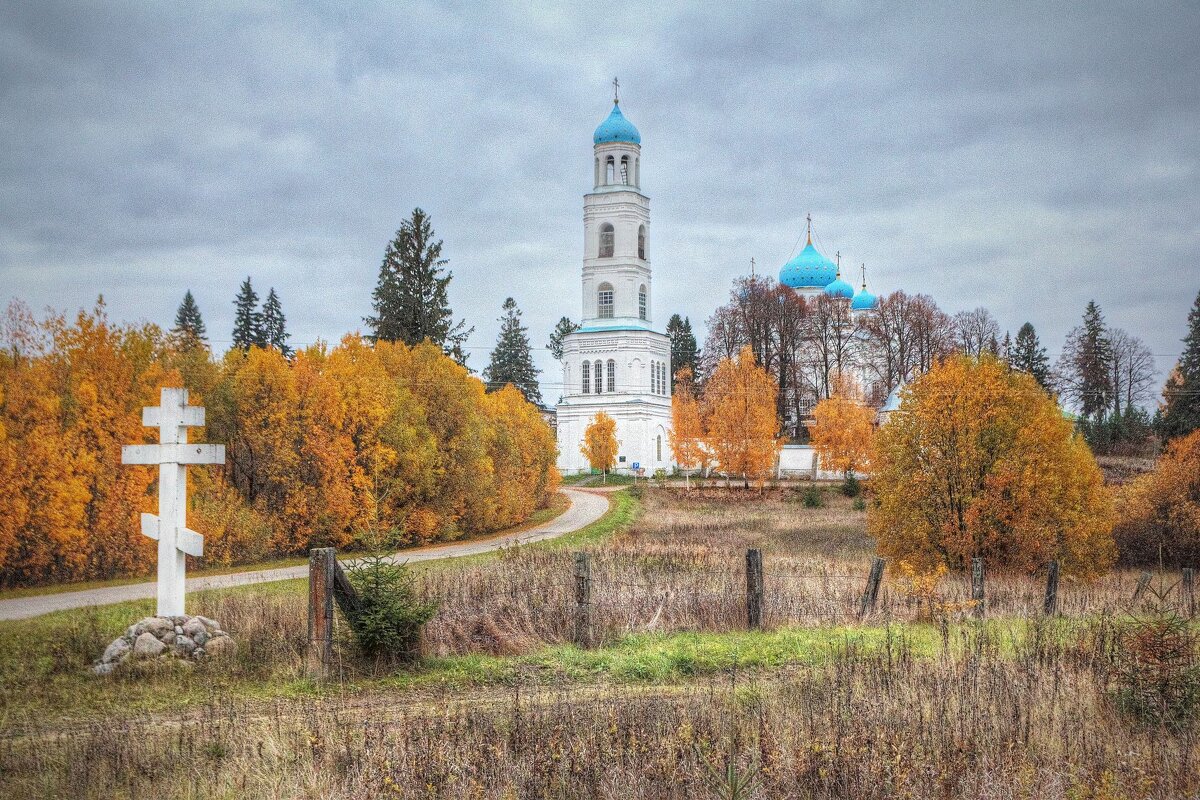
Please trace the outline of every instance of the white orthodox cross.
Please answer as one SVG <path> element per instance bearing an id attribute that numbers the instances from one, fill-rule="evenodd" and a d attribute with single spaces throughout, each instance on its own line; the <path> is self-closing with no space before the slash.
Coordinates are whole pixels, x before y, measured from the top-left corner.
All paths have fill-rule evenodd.
<path id="1" fill-rule="evenodd" d="M 186 465 L 223 464 L 225 460 L 224 445 L 192 444 L 187 443 L 187 428 L 204 426 L 205 408 L 187 405 L 187 389 L 161 388 L 159 407 L 144 407 L 142 418 L 144 427 L 159 427 L 159 444 L 122 446 L 122 464 L 159 465 L 159 515 L 143 513 L 141 517 L 141 533 L 158 542 L 157 573 L 157 615 L 162 616 L 179 616 L 184 614 L 186 555 L 202 556 L 204 537 L 186 527 Z"/>

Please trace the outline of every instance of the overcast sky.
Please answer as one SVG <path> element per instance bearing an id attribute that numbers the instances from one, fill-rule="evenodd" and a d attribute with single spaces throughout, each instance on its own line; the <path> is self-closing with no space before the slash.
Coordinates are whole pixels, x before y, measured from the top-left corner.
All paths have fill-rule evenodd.
<path id="1" fill-rule="evenodd" d="M 1109 322 L 1145 339 L 1164 377 L 1180 348 L 1186 313 L 1200 286 L 1200 10 L 1196 3 L 1064 4 L 773 4 L 589 3 L 573 9 L 554 4 L 68 3 L 32 0 L 0 4 L 0 296 L 73 311 L 103 293 L 113 318 L 170 324 L 185 289 L 193 290 L 216 348 L 227 348 L 237 285 L 249 274 L 261 293 L 277 288 L 297 345 L 361 328 L 385 245 L 414 205 L 428 210 L 451 264 L 453 310 L 475 327 L 469 365 L 485 367 L 504 297 L 515 297 L 539 347 L 560 315 L 579 318 L 583 194 L 592 187 L 591 134 L 609 112 L 613 75 L 620 75 L 623 110 L 643 134 L 642 183 L 651 201 L 656 324 L 678 311 L 700 328 L 753 258 L 773 276 L 793 252 L 811 210 L 819 248 L 866 267 L 871 290 L 928 292 L 949 312 L 986 305 L 1010 331 L 1029 319 L 1053 355 L 1090 298 L 1099 302 Z M 560 376 L 544 349 L 538 355 L 548 402 L 557 399 Z"/>

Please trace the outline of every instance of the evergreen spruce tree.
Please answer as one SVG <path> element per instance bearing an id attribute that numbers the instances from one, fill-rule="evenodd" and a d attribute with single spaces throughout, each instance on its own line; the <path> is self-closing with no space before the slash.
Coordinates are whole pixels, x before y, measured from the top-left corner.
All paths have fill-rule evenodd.
<path id="1" fill-rule="evenodd" d="M 1079 405 L 1083 417 L 1094 423 L 1101 422 L 1110 406 L 1111 396 L 1112 351 L 1101 311 L 1094 301 L 1089 301 L 1084 313 L 1083 324 L 1071 331 L 1064 353 L 1066 379 L 1069 393 Z"/>
<path id="2" fill-rule="evenodd" d="M 1012 346 L 1009 359 L 1010 366 L 1014 369 L 1028 373 L 1044 388 L 1049 388 L 1050 382 L 1050 370 L 1046 349 L 1041 346 L 1035 330 L 1031 323 L 1025 322 L 1019 330 L 1015 342 Z"/>
<path id="3" fill-rule="evenodd" d="M 492 351 L 489 364 L 483 373 L 489 391 L 496 391 L 511 383 L 525 396 L 526 400 L 536 405 L 542 402 L 537 377 L 540 371 L 533 364 L 531 349 L 527 328 L 521 324 L 521 313 L 513 298 L 508 297 L 502 306 L 504 314 L 500 319 L 501 327 L 496 346 Z"/>
<path id="4" fill-rule="evenodd" d="M 1000 346 L 999 358 L 1009 367 L 1013 369 L 1013 341 L 1008 331 L 1006 331 L 1005 336 Z"/>
<path id="5" fill-rule="evenodd" d="M 462 345 L 474 329 L 465 327 L 465 321 L 453 322 L 447 289 L 453 274 L 444 270 L 447 260 L 441 257 L 443 241 L 435 239 L 429 218 L 422 209 L 416 207 L 388 245 L 380 269 L 378 283 L 373 293 L 374 315 L 363 319 L 371 331 L 369 338 L 373 341 L 400 341 L 412 346 L 428 339 L 461 364 L 467 361 Z"/>
<path id="6" fill-rule="evenodd" d="M 564 348 L 563 343 L 566 336 L 581 328 L 580 324 L 575 323 L 565 316 L 559 320 L 550 336 L 549 341 L 547 346 L 551 354 L 556 361 L 562 361 L 564 354 Z"/>
<path id="7" fill-rule="evenodd" d="M 273 286 L 269 291 L 267 298 L 264 302 L 261 315 L 260 346 L 277 348 L 285 357 L 290 357 L 293 351 L 287 344 L 287 339 L 291 337 L 286 331 L 286 321 L 279 298 Z"/>
<path id="8" fill-rule="evenodd" d="M 251 347 L 263 345 L 262 320 L 261 315 L 258 310 L 258 297 L 252 286 L 251 280 L 248 276 L 241 286 L 235 301 L 235 317 L 232 335 L 233 346 L 247 352 Z"/>
<path id="9" fill-rule="evenodd" d="M 670 362 L 672 381 L 674 386 L 674 377 L 681 368 L 689 367 L 695 375 L 697 371 L 698 350 L 696 339 L 692 331 L 689 318 L 681 318 L 679 314 L 673 314 L 669 320 L 666 329 L 670 345 Z"/>
<path id="10" fill-rule="evenodd" d="M 189 288 L 186 293 L 177 311 L 174 326 L 168 333 L 178 348 L 185 351 L 207 347 L 206 329 L 202 319 L 200 311 Z"/>
<path id="11" fill-rule="evenodd" d="M 1184 350 L 1169 377 L 1164 392 L 1164 403 L 1161 420 L 1161 429 L 1165 439 L 1180 437 L 1200 428 L 1200 294 L 1198 294 L 1194 304 L 1188 315 L 1188 331 L 1183 340 Z"/>

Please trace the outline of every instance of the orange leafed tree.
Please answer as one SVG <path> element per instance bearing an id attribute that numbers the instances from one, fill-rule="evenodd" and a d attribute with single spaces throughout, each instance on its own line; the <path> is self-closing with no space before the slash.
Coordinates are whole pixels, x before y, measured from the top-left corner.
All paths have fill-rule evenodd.
<path id="1" fill-rule="evenodd" d="M 705 422 L 705 445 L 723 472 L 742 475 L 747 488 L 750 480 L 765 481 L 775 464 L 783 440 L 778 435 L 779 426 L 776 412 L 777 384 L 768 371 L 757 364 L 750 346 L 745 346 L 735 359 L 721 359 L 705 387 L 703 402 L 703 418 Z"/>
<path id="2" fill-rule="evenodd" d="M 1186 436 L 1173 440 L 1159 460 L 1154 471 L 1140 477 L 1122 490 L 1118 499 L 1118 518 L 1115 535 L 1122 563 L 1141 565 L 1191 566 L 1200 562 L 1200 430 Z"/>
<path id="3" fill-rule="evenodd" d="M 688 475 L 690 470 L 707 466 L 709 455 L 703 444 L 704 430 L 700 409 L 700 403 L 694 392 L 693 371 L 688 367 L 683 367 L 675 376 L 675 388 L 672 398 L 672 428 L 669 434 L 669 441 L 676 462 L 685 473 L 685 485 L 688 485 Z"/>
<path id="4" fill-rule="evenodd" d="M 1057 558 L 1065 572 L 1089 578 L 1110 566 L 1114 558 L 1112 501 L 1092 454 L 1050 396 L 1029 375 L 1009 370 L 995 358 L 948 357 L 906 388 L 900 409 L 877 434 L 871 482 L 879 506 L 869 513 L 868 530 L 877 540 L 881 553 L 928 572 L 943 564 L 957 570 L 968 566 L 972 557 L 982 557 L 992 564 L 1032 571 Z"/>
<path id="5" fill-rule="evenodd" d="M 842 473 L 846 476 L 869 467 L 873 449 L 875 412 L 861 402 L 851 387 L 842 384 L 833 396 L 818 403 L 813 411 L 814 422 L 810 431 L 812 444 L 823 467 Z"/>
<path id="6" fill-rule="evenodd" d="M 598 412 L 586 428 L 584 435 L 584 443 L 581 447 L 581 452 L 588 461 L 591 468 L 601 470 L 605 475 L 615 464 L 619 445 L 616 435 L 616 421 L 604 412 Z"/>

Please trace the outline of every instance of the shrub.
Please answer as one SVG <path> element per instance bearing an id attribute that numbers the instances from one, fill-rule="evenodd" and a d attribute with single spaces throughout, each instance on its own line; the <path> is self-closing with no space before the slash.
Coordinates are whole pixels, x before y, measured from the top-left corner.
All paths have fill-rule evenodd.
<path id="1" fill-rule="evenodd" d="M 636 499 L 641 499 L 644 494 L 644 485 L 635 480 L 626 491 L 627 491 L 630 496 Z"/>
<path id="2" fill-rule="evenodd" d="M 841 490 L 842 494 L 848 497 L 857 497 L 861 491 L 861 485 L 857 478 L 852 474 L 847 474 L 841 486 Z"/>
<path id="3" fill-rule="evenodd" d="M 1167 566 L 1196 566 L 1200 559 L 1200 430 L 1185 437 L 1173 441 L 1156 465 L 1155 471 L 1141 477 L 1124 487 L 1118 498 L 1118 518 L 1114 533 L 1121 561 L 1126 564 L 1147 565 L 1161 563 Z"/>
<path id="4" fill-rule="evenodd" d="M 819 487 L 810 484 L 805 490 L 803 496 L 803 503 L 805 507 L 812 508 L 822 507 L 824 504 L 823 494 Z"/>
<path id="5" fill-rule="evenodd" d="M 1179 727 L 1189 722 L 1200 705 L 1200 668 L 1197 664 L 1197 647 L 1200 637 L 1168 599 L 1171 588 L 1162 589 L 1161 585 L 1146 587 L 1150 597 L 1140 615 L 1134 614 L 1119 630 L 1116 671 L 1114 675 L 1116 700 L 1119 708 L 1146 723 Z"/>
<path id="6" fill-rule="evenodd" d="M 858 511 L 866 511 L 866 502 L 864 498 L 860 496 L 855 499 L 853 505 L 853 510 Z"/>
<path id="7" fill-rule="evenodd" d="M 418 599 L 412 576 L 406 566 L 395 563 L 383 557 L 365 557 L 356 561 L 349 571 L 350 580 L 358 595 L 360 606 L 349 621 L 359 648 L 367 657 L 411 661 L 418 657 L 421 629 L 435 614 L 438 605 Z"/>

